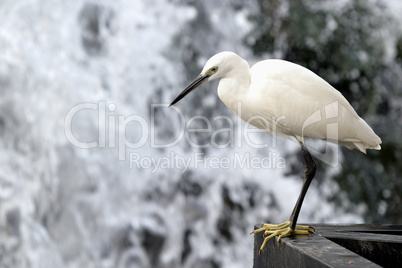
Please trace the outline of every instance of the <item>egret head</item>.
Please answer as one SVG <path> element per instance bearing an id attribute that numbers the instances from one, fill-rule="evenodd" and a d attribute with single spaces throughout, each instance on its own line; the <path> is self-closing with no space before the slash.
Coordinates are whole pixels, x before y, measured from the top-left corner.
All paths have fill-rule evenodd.
<path id="1" fill-rule="evenodd" d="M 199 76 L 198 76 L 173 100 L 170 106 L 175 104 L 183 98 L 189 93 L 203 84 L 215 79 L 227 77 L 230 72 L 235 68 L 232 67 L 236 66 L 235 62 L 239 60 L 244 61 L 238 55 L 232 52 L 220 52 L 212 57 L 208 60 Z"/>

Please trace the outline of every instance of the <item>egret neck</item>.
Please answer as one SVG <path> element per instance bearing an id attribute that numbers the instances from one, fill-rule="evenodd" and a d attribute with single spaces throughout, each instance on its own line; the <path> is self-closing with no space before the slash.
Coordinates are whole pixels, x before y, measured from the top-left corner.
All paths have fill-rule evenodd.
<path id="1" fill-rule="evenodd" d="M 248 63 L 240 57 L 236 55 L 237 57 L 232 58 L 232 68 L 226 70 L 219 82 L 218 89 L 218 96 L 227 107 L 233 112 L 242 118 L 242 119 L 247 121 L 248 117 L 243 111 L 244 106 L 248 105 L 249 97 L 249 90 L 251 81 L 250 78 L 250 68 Z"/>

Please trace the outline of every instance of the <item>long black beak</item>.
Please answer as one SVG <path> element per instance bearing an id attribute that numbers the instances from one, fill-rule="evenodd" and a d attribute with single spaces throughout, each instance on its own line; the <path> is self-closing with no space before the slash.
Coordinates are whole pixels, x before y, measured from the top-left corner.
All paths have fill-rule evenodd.
<path id="1" fill-rule="evenodd" d="M 202 75 L 201 73 L 197 78 L 195 78 L 193 82 L 184 89 L 172 102 L 169 106 L 169 107 L 173 105 L 179 101 L 183 98 L 188 94 L 198 87 L 207 82 L 210 75 L 206 74 Z"/>

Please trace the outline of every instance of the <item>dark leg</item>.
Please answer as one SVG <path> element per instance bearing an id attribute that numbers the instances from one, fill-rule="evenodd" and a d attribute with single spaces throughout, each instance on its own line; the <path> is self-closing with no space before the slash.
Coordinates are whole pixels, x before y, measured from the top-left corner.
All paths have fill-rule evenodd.
<path id="1" fill-rule="evenodd" d="M 297 201 L 290 218 L 289 221 L 279 224 L 262 224 L 261 228 L 253 230 L 252 234 L 256 234 L 260 232 L 264 232 L 263 236 L 265 237 L 263 242 L 260 248 L 260 253 L 263 251 L 268 241 L 274 237 L 278 236 L 278 243 L 282 237 L 286 237 L 292 235 L 309 235 L 310 233 L 314 234 L 314 227 L 307 226 L 297 225 L 296 224 L 301 207 L 309 186 L 311 182 L 314 177 L 316 170 L 316 165 L 311 155 L 305 145 L 301 143 L 300 145 L 301 147 L 305 163 L 305 176 L 304 181 L 300 195 Z"/>
<path id="2" fill-rule="evenodd" d="M 291 221 L 290 228 L 295 231 L 296 224 L 302 205 L 303 201 L 308 189 L 311 182 L 314 177 L 316 170 L 316 165 L 313 159 L 306 146 L 302 143 L 300 143 L 305 163 L 305 175 L 304 182 L 302 187 L 301 192 L 294 208 L 289 220 Z"/>

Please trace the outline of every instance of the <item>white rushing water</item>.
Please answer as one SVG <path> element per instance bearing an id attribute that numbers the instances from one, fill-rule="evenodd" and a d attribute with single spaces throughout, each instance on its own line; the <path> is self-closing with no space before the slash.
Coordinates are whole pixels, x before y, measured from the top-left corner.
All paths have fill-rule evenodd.
<path id="1" fill-rule="evenodd" d="M 216 96 L 216 84 L 207 85 L 172 109 L 165 107 L 202 67 L 205 59 L 220 50 L 234 50 L 252 62 L 257 61 L 241 40 L 252 29 L 246 17 L 253 4 L 241 9 L 234 9 L 229 1 L 203 1 L 192 6 L 166 0 L 140 1 L 74 1 L 38 0 L 21 1 L 5 0 L 0 3 L 0 267 L 251 267 L 253 237 L 248 235 L 254 224 L 264 221 L 280 222 L 288 219 L 303 182 L 299 176 L 285 176 L 288 167 L 285 155 L 299 154 L 298 144 L 282 139 L 276 140 L 261 134 L 250 134 L 250 141 L 241 133 L 246 127 L 225 109 Z M 347 213 L 325 199 L 329 192 L 338 190 L 329 178 L 320 189 L 313 183 L 305 201 L 299 222 L 362 222 L 361 217 Z M 206 123 L 195 115 L 204 116 L 211 124 L 211 133 L 192 135 L 190 128 L 206 127 Z M 186 31 L 193 22 L 206 22 L 197 29 L 197 40 L 187 40 Z M 187 45 L 203 53 L 197 56 L 202 62 L 192 62 Z M 269 148 L 258 149 L 254 144 L 269 143 Z M 191 143 L 208 144 L 208 148 L 195 148 Z M 326 172 L 336 173 L 340 165 Z M 177 144 L 160 148 L 175 140 Z M 215 148 L 214 141 L 225 148 Z M 233 146 L 224 146 L 230 140 Z"/>

